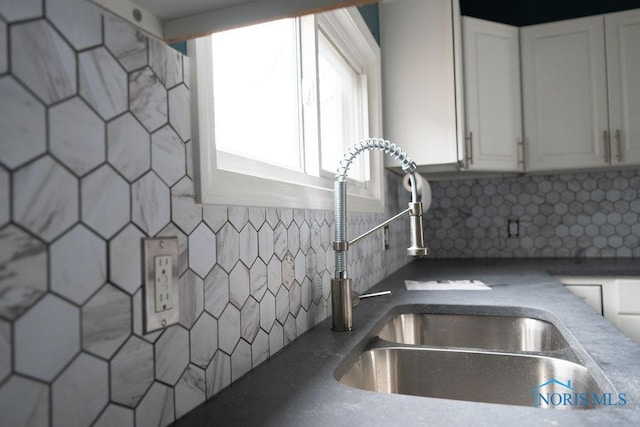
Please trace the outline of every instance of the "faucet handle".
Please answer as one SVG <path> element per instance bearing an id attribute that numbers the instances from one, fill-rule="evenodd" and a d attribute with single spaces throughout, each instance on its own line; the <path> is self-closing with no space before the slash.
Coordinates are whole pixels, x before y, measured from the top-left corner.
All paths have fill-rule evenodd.
<path id="1" fill-rule="evenodd" d="M 352 307 L 355 308 L 359 303 L 361 299 L 365 299 L 375 297 L 384 296 L 388 296 L 392 295 L 392 291 L 386 290 L 388 291 L 383 291 L 375 292 L 367 294 L 363 294 L 361 295 L 354 291 L 353 290 L 351 294 L 352 296 Z"/>

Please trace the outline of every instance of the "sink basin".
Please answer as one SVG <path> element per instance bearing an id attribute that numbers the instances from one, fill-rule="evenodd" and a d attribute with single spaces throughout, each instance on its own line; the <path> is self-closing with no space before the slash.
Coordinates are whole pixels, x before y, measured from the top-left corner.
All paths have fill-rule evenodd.
<path id="1" fill-rule="evenodd" d="M 524 317 L 484 315 L 403 313 L 394 317 L 378 332 L 378 337 L 384 340 L 401 344 L 444 347 L 458 347 L 509 352 L 551 352 L 566 349 L 570 346 L 554 325 L 546 321 Z"/>
<path id="2" fill-rule="evenodd" d="M 537 405 L 533 401 L 538 391 L 545 396 L 549 393 L 586 393 L 591 396 L 595 393 L 601 394 L 602 390 L 585 367 L 568 361 L 544 356 L 446 349 L 395 347 L 374 348 L 363 352 L 339 380 L 343 384 L 365 390 L 378 392 L 491 403 L 527 406 L 545 406 L 544 402 Z M 582 404 L 570 407 L 576 409 L 593 408 L 589 401 Z M 549 381 L 549 385 L 535 389 Z"/>
<path id="3" fill-rule="evenodd" d="M 334 373 L 336 379 L 344 385 L 375 392 L 488 403 L 556 408 L 585 409 L 602 407 L 603 395 L 610 395 L 616 389 L 576 341 L 569 342 L 556 324 L 539 318 L 552 319 L 552 314 L 524 307 L 452 306 L 398 306 L 391 311 L 344 360 Z"/>

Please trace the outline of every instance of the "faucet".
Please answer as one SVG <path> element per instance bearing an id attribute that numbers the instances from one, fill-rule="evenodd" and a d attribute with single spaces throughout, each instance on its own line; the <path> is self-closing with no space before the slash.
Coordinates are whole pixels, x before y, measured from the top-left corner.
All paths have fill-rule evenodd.
<path id="1" fill-rule="evenodd" d="M 352 245 L 379 229 L 408 213 L 410 220 L 410 246 L 407 250 L 407 255 L 417 257 L 427 256 L 429 251 L 424 244 L 422 218 L 422 203 L 418 202 L 416 181 L 414 173 L 417 166 L 400 147 L 386 140 L 379 138 L 370 138 L 362 140 L 348 148 L 339 166 L 334 183 L 334 220 L 335 228 L 334 241 L 332 245 L 335 253 L 335 277 L 331 280 L 332 302 L 333 331 L 353 331 L 352 311 L 354 306 L 354 297 L 356 302 L 366 295 L 358 296 L 352 289 L 352 282 L 347 273 L 347 251 Z M 377 226 L 350 241 L 346 240 L 346 206 L 347 196 L 346 187 L 347 175 L 350 165 L 357 156 L 368 150 L 378 150 L 390 155 L 400 162 L 403 171 L 409 175 L 412 199 L 407 209 L 388 219 Z"/>

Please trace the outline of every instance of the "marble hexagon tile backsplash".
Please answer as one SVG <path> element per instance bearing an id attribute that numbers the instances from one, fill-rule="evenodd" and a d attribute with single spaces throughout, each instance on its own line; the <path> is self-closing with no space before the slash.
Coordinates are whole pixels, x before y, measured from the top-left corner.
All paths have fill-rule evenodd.
<path id="1" fill-rule="evenodd" d="M 285 209 L 202 206 L 195 203 L 189 106 L 188 58 L 83 0 L 12 0 L 0 2 L 0 426 L 128 426 L 167 425 L 278 352 L 291 341 L 330 315 L 330 276 L 333 270 L 332 212 Z M 179 237 L 180 324 L 148 335 L 142 333 L 141 238 L 162 235 Z M 366 240 L 352 251 L 348 264 L 357 289 L 362 292 L 410 260 L 404 256 L 408 222 L 392 224 L 391 250 L 383 252 L 378 238 Z M 349 217 L 349 230 L 354 236 L 389 216 L 384 214 L 356 214 Z M 387 174 L 388 212 L 398 211 L 408 193 L 399 194 L 399 179 Z"/>
<path id="2" fill-rule="evenodd" d="M 425 233 L 429 236 L 433 256 L 443 258 L 521 257 L 620 258 L 640 257 L 640 170 L 620 170 L 552 175 L 520 176 L 466 180 L 433 183 L 433 205 L 425 218 Z M 507 229 L 512 221 L 512 233 Z"/>
<path id="3" fill-rule="evenodd" d="M 189 105 L 188 58 L 83 0 L 0 0 L 0 426 L 128 426 L 167 425 L 278 352 L 291 341 L 330 315 L 330 277 L 333 271 L 332 212 L 254 207 L 202 206 L 195 203 Z M 434 205 L 426 216 L 426 237 L 435 257 L 538 256 L 638 256 L 640 179 L 637 171 L 498 178 L 433 183 Z M 141 237 L 177 236 L 179 242 L 180 324 L 148 335 L 142 332 Z M 390 250 L 383 251 L 378 237 L 364 240 L 350 250 L 349 271 L 361 293 L 406 263 L 408 220 L 391 223 Z M 352 214 L 348 219 L 349 237 L 358 235 L 405 207 L 409 197 L 394 174 L 386 173 L 386 214 Z M 506 221 L 519 217 L 521 234 L 515 239 L 506 237 Z"/>

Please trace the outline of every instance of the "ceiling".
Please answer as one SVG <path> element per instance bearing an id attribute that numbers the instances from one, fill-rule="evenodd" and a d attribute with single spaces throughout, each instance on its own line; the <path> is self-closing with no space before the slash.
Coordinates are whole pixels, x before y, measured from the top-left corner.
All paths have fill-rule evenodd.
<path id="1" fill-rule="evenodd" d="M 593 15 L 631 9 L 640 8 L 640 0 L 534 0 L 460 0 L 461 12 L 465 15 L 504 23 L 517 26 L 529 25 Z"/>

